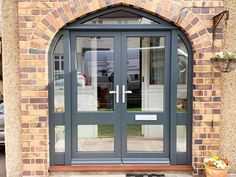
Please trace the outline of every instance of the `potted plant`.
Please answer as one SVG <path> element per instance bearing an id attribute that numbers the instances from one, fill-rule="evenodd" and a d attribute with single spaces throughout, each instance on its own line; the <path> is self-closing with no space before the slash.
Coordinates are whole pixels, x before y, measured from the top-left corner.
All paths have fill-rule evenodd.
<path id="1" fill-rule="evenodd" d="M 212 156 L 212 157 L 204 159 L 204 163 L 206 175 L 206 177 L 227 177 L 228 172 L 227 168 L 228 168 L 229 161 L 226 159 L 221 158 L 218 156 Z"/>
<path id="2" fill-rule="evenodd" d="M 215 55 L 214 55 L 210 58 L 213 65 L 216 69 L 217 70 L 221 72 L 229 72 L 236 68 L 236 54 L 228 52 L 217 52 L 219 53 L 215 53 Z"/>

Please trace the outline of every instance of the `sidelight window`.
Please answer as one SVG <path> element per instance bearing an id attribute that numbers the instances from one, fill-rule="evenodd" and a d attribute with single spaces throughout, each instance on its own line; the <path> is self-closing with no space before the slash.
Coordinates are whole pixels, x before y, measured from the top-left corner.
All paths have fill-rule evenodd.
<path id="1" fill-rule="evenodd" d="M 56 46 L 53 52 L 53 60 L 54 58 L 53 67 L 54 65 L 53 71 L 54 89 L 54 111 L 57 112 L 64 112 L 64 57 L 63 42 L 63 38 L 62 36 L 56 45 Z"/>

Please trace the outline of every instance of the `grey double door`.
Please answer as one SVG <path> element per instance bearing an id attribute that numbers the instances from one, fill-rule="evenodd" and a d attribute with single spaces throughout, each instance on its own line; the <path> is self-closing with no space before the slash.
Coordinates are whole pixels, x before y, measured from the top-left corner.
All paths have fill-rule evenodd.
<path id="1" fill-rule="evenodd" d="M 169 164 L 170 144 L 170 110 L 169 106 L 170 94 L 170 37 L 169 32 L 125 32 L 117 31 L 115 32 L 71 32 L 71 62 L 72 70 L 71 74 L 72 124 L 72 164 L 103 163 L 152 163 Z"/>

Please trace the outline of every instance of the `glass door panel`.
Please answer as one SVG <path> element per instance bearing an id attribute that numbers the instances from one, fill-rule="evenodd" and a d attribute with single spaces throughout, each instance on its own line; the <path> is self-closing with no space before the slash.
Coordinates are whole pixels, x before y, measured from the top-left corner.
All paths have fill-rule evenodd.
<path id="1" fill-rule="evenodd" d="M 127 40 L 127 88 L 133 93 L 127 95 L 127 111 L 154 111 L 163 112 L 164 108 L 164 86 L 165 64 L 165 37 L 128 37 Z"/>
<path id="2" fill-rule="evenodd" d="M 82 151 L 101 152 L 110 152 L 108 151 L 114 152 L 114 125 L 111 125 L 102 124 L 98 125 L 78 125 L 78 151 Z"/>
<path id="3" fill-rule="evenodd" d="M 128 125 L 127 126 L 127 152 L 163 152 L 164 149 L 162 148 L 164 147 L 163 140 L 163 125 L 150 125 L 134 124 L 130 124 Z"/>
<path id="4" fill-rule="evenodd" d="M 114 89 L 114 51 L 114 41 L 113 37 L 95 37 L 76 37 L 76 57 L 77 79 L 77 109 L 79 112 L 84 111 L 90 112 L 99 111 L 113 111 L 113 95 L 108 93 Z"/>

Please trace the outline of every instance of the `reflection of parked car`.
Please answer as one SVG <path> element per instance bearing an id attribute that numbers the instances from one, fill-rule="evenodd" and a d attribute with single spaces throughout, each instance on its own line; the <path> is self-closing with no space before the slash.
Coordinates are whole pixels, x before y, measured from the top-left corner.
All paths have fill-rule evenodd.
<path id="1" fill-rule="evenodd" d="M 79 72 L 77 72 L 77 86 L 84 87 L 86 82 L 85 79 L 85 77 Z"/>
<path id="2" fill-rule="evenodd" d="M 60 87 L 64 87 L 64 73 L 58 73 L 57 75 L 56 73 L 54 77 L 55 81 L 55 86 Z M 79 72 L 77 72 L 77 85 L 81 87 L 84 87 L 85 85 L 85 77 Z"/>
<path id="3" fill-rule="evenodd" d="M 4 145 L 5 144 L 5 140 L 4 125 L 4 106 L 2 102 L 0 105 L 0 146 Z"/>
<path id="4" fill-rule="evenodd" d="M 55 73 L 54 78 L 55 82 L 54 83 L 56 87 L 63 87 L 64 85 L 64 73 L 63 72 L 61 73 Z"/>

